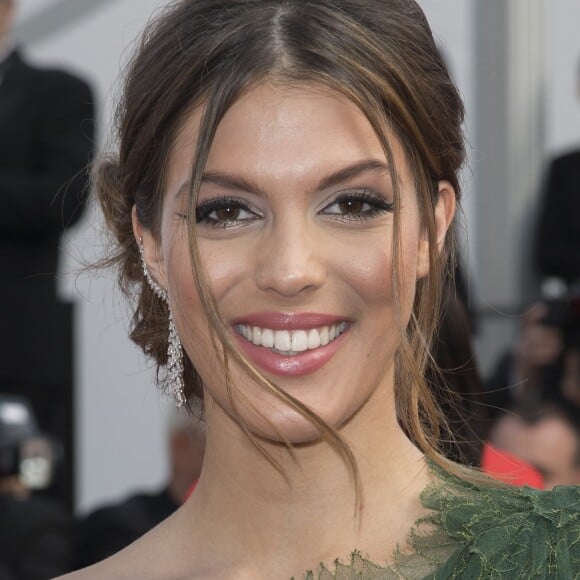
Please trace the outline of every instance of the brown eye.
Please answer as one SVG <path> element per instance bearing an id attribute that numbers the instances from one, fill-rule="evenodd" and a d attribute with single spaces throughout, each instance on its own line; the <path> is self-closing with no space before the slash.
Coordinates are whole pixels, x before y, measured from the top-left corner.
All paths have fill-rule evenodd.
<path id="1" fill-rule="evenodd" d="M 240 207 L 225 207 L 215 210 L 215 218 L 220 221 L 234 221 L 239 219 L 241 211 Z"/>
<path id="2" fill-rule="evenodd" d="M 341 214 L 349 215 L 358 214 L 364 211 L 366 203 L 362 200 L 358 199 L 346 199 L 348 200 L 343 200 L 338 203 L 338 206 Z"/>
<path id="3" fill-rule="evenodd" d="M 199 206 L 196 210 L 196 219 L 197 223 L 206 225 L 212 227 L 220 227 L 224 228 L 235 227 L 249 224 L 259 218 L 259 214 L 252 210 L 245 201 L 234 198 L 215 198 L 207 201 Z"/>
<path id="4" fill-rule="evenodd" d="M 340 195 L 331 203 L 321 211 L 322 214 L 344 222 L 349 222 L 364 221 L 385 213 L 393 212 L 394 207 L 393 203 L 387 200 L 384 196 L 372 191 L 366 190 L 357 190 L 359 191 L 347 192 Z"/>

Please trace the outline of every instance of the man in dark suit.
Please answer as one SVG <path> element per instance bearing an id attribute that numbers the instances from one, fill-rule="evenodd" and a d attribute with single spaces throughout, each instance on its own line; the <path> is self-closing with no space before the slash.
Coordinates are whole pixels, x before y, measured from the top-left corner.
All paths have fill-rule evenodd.
<path id="1" fill-rule="evenodd" d="M 35 68 L 26 63 L 13 45 L 10 33 L 15 7 L 15 0 L 0 0 L 0 202 L 3 206 L 0 215 L 0 392 L 22 394 L 31 401 L 42 429 L 61 441 L 65 452 L 64 474 L 54 493 L 68 503 L 72 503 L 72 306 L 59 300 L 56 293 L 56 277 L 60 239 L 63 231 L 80 217 L 87 194 L 87 169 L 93 150 L 93 97 L 87 83 L 63 71 Z"/>
<path id="2" fill-rule="evenodd" d="M 538 266 L 543 277 L 559 277 L 569 284 L 580 279 L 580 150 L 570 152 L 554 159 L 550 164 L 543 196 L 540 218 L 540 224 L 537 242 L 537 252 Z"/>

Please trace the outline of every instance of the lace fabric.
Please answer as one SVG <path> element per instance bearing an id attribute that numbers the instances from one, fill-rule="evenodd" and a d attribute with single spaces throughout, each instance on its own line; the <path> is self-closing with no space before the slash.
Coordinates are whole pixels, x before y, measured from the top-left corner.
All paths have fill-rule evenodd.
<path id="1" fill-rule="evenodd" d="M 438 479 L 423 491 L 421 498 L 423 506 L 431 512 L 416 523 L 410 534 L 410 552 L 395 554 L 392 567 L 382 566 L 365 559 L 359 551 L 354 551 L 348 564 L 335 561 L 333 572 L 321 564 L 320 569 L 306 573 L 306 580 L 395 579 L 469 580 L 556 579 L 567 580 L 580 578 L 580 486 L 563 486 L 549 492 L 523 488 L 493 487 L 466 482 L 431 466 Z"/>

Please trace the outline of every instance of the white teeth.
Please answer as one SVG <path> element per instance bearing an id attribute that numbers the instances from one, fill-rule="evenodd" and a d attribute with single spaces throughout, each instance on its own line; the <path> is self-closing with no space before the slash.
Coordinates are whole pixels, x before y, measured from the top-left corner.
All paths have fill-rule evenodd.
<path id="1" fill-rule="evenodd" d="M 336 338 L 346 330 L 348 325 L 345 321 L 339 324 L 306 330 L 295 330 L 291 331 L 283 330 L 275 330 L 242 324 L 236 325 L 236 331 L 247 340 L 258 346 L 269 348 L 273 348 L 282 354 L 290 356 L 304 351 L 318 348 L 326 345 Z"/>
<path id="2" fill-rule="evenodd" d="M 336 335 L 336 326 L 331 326 L 329 330 L 329 341 L 335 340 L 334 339 Z"/>
<path id="3" fill-rule="evenodd" d="M 270 348 L 274 347 L 274 331 L 270 329 L 262 329 L 261 336 L 261 346 L 268 348 Z"/>
<path id="4" fill-rule="evenodd" d="M 291 338 L 291 350 L 297 352 L 302 352 L 308 349 L 308 337 L 305 331 L 301 330 L 293 331 Z"/>
<path id="5" fill-rule="evenodd" d="M 313 329 L 308 334 L 308 341 L 307 348 L 310 349 L 314 349 L 319 347 L 321 343 L 321 338 L 320 334 L 317 330 Z"/>
<path id="6" fill-rule="evenodd" d="M 291 339 L 289 331 L 274 331 L 274 349 L 281 351 L 287 351 L 291 350 Z"/>

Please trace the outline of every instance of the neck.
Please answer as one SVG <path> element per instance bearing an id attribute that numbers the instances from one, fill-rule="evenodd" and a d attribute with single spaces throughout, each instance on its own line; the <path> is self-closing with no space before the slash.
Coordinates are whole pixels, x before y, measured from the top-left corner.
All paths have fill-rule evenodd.
<path id="1" fill-rule="evenodd" d="M 373 559 L 384 561 L 399 544 L 404 545 L 410 528 L 422 512 L 417 497 L 429 480 L 422 456 L 403 434 L 396 420 L 393 402 L 385 400 L 366 405 L 352 421 L 341 430 L 341 434 L 355 455 L 361 484 L 361 494 L 358 514 L 352 472 L 341 457 L 325 441 L 295 447 L 292 454 L 283 446 L 265 442 L 265 448 L 281 467 L 277 471 L 252 444 L 236 423 L 220 410 L 208 425 L 207 443 L 203 471 L 195 492 L 186 506 L 189 522 L 196 522 L 196 529 L 201 531 L 199 541 L 214 545 L 216 541 L 229 548 L 228 558 L 233 563 L 249 558 L 255 562 L 257 553 L 269 558 L 286 573 L 296 565 L 298 575 L 322 561 L 332 562 L 336 557 L 348 557 L 354 549 L 361 549 Z M 190 547 L 192 535 L 184 535 Z M 261 562 L 260 569 L 268 568 L 268 563 Z M 397 498 L 397 502 L 389 502 L 389 498 Z M 385 412 L 376 413 L 377 407 Z"/>

